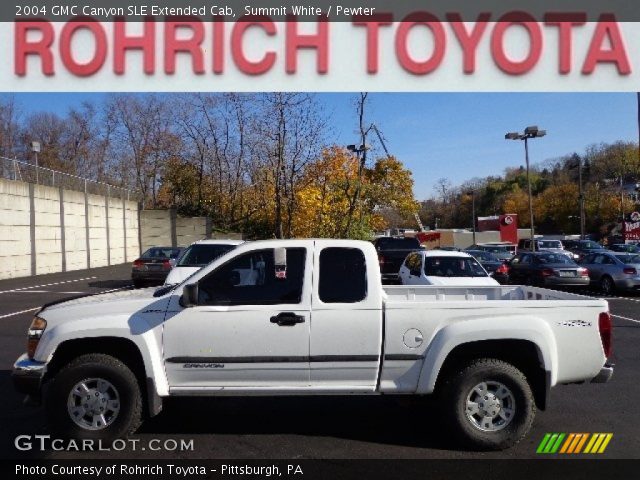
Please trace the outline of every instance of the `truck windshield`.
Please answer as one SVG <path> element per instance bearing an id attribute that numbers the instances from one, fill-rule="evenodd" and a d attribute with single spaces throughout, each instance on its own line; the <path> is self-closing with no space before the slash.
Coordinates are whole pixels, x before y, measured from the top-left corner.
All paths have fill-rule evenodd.
<path id="1" fill-rule="evenodd" d="M 425 258 L 425 264 L 424 268 L 426 276 L 447 277 L 487 277 L 488 273 L 484 269 L 474 258 L 464 257 L 454 257 L 448 256 L 446 257 L 429 257 Z"/>
<path id="2" fill-rule="evenodd" d="M 235 245 L 209 244 L 194 244 L 188 247 L 177 263 L 177 266 L 182 267 L 201 267 L 206 265 L 229 251 L 234 249 Z"/>

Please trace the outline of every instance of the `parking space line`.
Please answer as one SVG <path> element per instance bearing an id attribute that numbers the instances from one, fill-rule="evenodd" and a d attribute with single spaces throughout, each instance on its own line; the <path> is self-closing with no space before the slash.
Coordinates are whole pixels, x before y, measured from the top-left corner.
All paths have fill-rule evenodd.
<path id="1" fill-rule="evenodd" d="M 40 309 L 42 307 L 35 307 L 33 308 L 32 308 L 7 314 L 2 315 L 1 314 L 0 319 L 7 318 L 13 316 L 19 315 L 25 313 L 32 312 Z"/>
<path id="2" fill-rule="evenodd" d="M 640 320 L 634 319 L 627 317 L 622 316 L 613 314 L 611 314 L 611 317 L 617 318 L 633 322 L 638 323 L 640 323 Z"/>
<path id="3" fill-rule="evenodd" d="M 10 292 L 13 293 L 19 294 L 24 293 L 39 293 L 60 294 L 83 294 L 87 293 L 88 295 L 88 292 L 80 291 L 65 291 L 45 290 L 19 290 L 21 291 Z"/>
<path id="4" fill-rule="evenodd" d="M 98 277 L 93 276 L 91 277 L 87 277 L 79 279 L 70 280 L 57 282 L 46 284 L 32 286 L 15 289 L 0 291 L 0 294 L 7 293 L 11 293 L 41 288 L 78 282 L 95 279 Z"/>

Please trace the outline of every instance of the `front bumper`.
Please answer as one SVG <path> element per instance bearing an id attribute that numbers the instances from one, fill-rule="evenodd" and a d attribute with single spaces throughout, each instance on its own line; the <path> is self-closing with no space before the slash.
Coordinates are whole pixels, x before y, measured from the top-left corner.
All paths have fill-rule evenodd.
<path id="1" fill-rule="evenodd" d="M 46 372 L 46 363 L 35 361 L 30 359 L 26 353 L 18 358 L 14 365 L 12 376 L 14 387 L 18 392 L 34 396 L 39 396 L 43 379 Z"/>
<path id="2" fill-rule="evenodd" d="M 611 378 L 613 374 L 613 365 L 606 363 L 601 369 L 599 373 L 591 381 L 591 383 L 607 383 Z"/>

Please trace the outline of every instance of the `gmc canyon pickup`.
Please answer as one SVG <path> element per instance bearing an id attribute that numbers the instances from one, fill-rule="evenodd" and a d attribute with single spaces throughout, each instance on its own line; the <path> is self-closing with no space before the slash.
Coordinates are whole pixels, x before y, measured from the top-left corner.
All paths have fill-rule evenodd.
<path id="1" fill-rule="evenodd" d="M 504 449 L 518 442 L 532 426 L 536 408 L 545 409 L 550 388 L 558 384 L 607 381 L 614 371 L 606 362 L 611 350 L 611 322 L 606 301 L 573 294 L 521 286 L 382 286 L 376 249 L 368 242 L 345 240 L 270 240 L 242 244 L 192 275 L 179 285 L 88 296 L 46 305 L 37 313 L 28 331 L 28 351 L 15 362 L 13 376 L 15 387 L 35 400 L 43 396 L 48 421 L 55 433 L 82 438 L 118 438 L 133 433 L 144 418 L 161 412 L 163 398 L 174 396 L 263 395 L 437 395 L 452 429 L 463 443 L 474 448 Z"/>

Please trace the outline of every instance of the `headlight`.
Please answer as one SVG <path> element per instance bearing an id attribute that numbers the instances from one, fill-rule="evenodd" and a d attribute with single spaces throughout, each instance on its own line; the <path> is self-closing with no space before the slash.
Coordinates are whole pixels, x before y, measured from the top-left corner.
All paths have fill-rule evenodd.
<path id="1" fill-rule="evenodd" d="M 28 330 L 27 353 L 30 359 L 33 359 L 36 350 L 41 337 L 45 329 L 46 329 L 47 323 L 44 319 L 36 316 L 33 320 Z"/>

